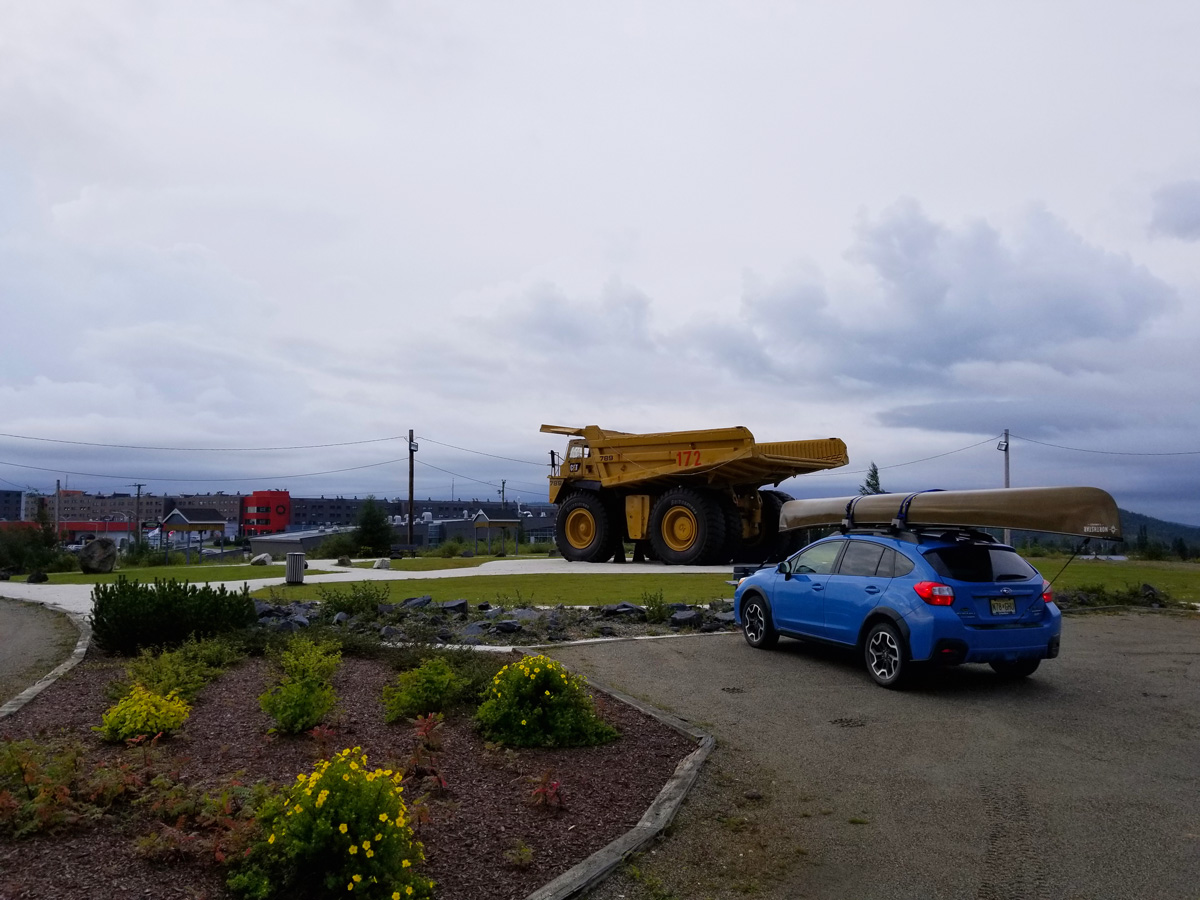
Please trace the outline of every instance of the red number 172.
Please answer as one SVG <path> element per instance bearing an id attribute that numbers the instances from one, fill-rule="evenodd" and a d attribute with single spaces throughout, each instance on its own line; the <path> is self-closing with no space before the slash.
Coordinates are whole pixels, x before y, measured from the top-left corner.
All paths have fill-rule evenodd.
<path id="1" fill-rule="evenodd" d="M 677 465 L 681 467 L 697 467 L 701 465 L 701 452 L 698 450 L 681 450 L 677 452 Z"/>

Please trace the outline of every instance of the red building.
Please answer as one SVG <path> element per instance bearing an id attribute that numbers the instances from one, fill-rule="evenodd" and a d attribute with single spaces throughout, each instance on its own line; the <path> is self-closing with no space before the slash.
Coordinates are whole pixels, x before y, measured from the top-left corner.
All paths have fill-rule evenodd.
<path id="1" fill-rule="evenodd" d="M 242 498 L 242 527 L 244 535 L 251 536 L 284 532 L 291 521 L 291 500 L 289 491 L 256 491 Z"/>

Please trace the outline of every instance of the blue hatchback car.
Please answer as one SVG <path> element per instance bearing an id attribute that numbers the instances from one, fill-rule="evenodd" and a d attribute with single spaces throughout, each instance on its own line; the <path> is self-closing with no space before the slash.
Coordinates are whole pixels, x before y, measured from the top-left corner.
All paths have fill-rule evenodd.
<path id="1" fill-rule="evenodd" d="M 974 529 L 943 529 L 929 532 L 851 531 L 814 542 L 775 567 L 761 569 L 741 580 L 735 594 L 735 615 L 750 646 L 769 649 L 781 635 L 858 648 L 874 681 L 885 687 L 897 687 L 904 681 L 914 663 L 988 663 L 999 675 L 1016 678 L 1032 675 L 1042 660 L 1058 656 L 1062 619 L 1044 577 L 1011 548 Z"/>

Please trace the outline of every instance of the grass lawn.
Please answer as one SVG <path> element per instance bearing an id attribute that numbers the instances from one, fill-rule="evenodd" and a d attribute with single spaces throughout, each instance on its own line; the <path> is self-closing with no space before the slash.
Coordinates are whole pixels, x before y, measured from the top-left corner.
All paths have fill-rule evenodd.
<path id="1" fill-rule="evenodd" d="M 1077 558 L 1055 579 L 1069 557 L 1026 558 L 1048 579 L 1054 579 L 1054 589 L 1061 589 L 1100 585 L 1110 591 L 1119 591 L 1131 586 L 1138 587 L 1143 584 L 1149 584 L 1178 601 L 1200 602 L 1200 563 L 1175 561 L 1156 562 L 1139 560 L 1115 561 Z"/>
<path id="2" fill-rule="evenodd" d="M 486 562 L 494 561 L 500 557 L 484 556 L 469 558 L 458 557 L 452 558 L 422 557 L 398 559 L 391 560 L 391 570 L 398 571 L 425 571 L 476 567 Z M 352 562 L 352 568 L 373 568 L 375 559 Z"/>
<path id="3" fill-rule="evenodd" d="M 429 594 L 438 602 L 463 598 L 473 603 L 486 602 L 508 606 L 531 604 L 540 605 L 594 605 L 627 602 L 642 603 L 644 595 L 661 592 L 664 602 L 704 603 L 712 600 L 732 598 L 734 587 L 725 583 L 729 576 L 718 574 L 659 575 L 649 574 L 534 574 L 530 575 L 506 575 L 372 582 L 389 587 L 391 602 L 399 602 L 407 598 Z M 272 587 L 253 592 L 255 597 L 282 601 L 320 599 L 317 584 Z M 344 589 L 344 585 L 325 585 L 326 589 Z"/>
<path id="4" fill-rule="evenodd" d="M 119 577 L 146 582 L 171 579 L 184 580 L 194 583 L 240 581 L 264 578 L 283 578 L 286 574 L 286 566 L 282 564 L 262 566 L 251 566 L 247 564 L 225 565 L 211 563 L 205 564 L 125 568 L 111 574 L 88 575 L 77 572 L 65 573 L 48 573 L 48 584 L 93 584 L 114 582 Z M 327 570 L 307 569 L 305 575 L 328 574 Z"/>

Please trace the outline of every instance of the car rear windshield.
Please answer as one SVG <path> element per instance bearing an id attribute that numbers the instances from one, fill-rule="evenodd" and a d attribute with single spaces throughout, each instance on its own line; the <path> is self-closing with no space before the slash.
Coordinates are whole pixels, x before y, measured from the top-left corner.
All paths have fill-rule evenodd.
<path id="1" fill-rule="evenodd" d="M 925 556 L 938 574 L 949 579 L 966 582 L 992 582 L 1028 580 L 1039 575 L 1036 570 L 1011 549 L 974 544 L 937 548 L 926 552 Z"/>

